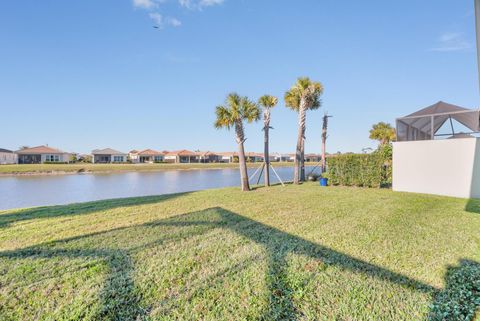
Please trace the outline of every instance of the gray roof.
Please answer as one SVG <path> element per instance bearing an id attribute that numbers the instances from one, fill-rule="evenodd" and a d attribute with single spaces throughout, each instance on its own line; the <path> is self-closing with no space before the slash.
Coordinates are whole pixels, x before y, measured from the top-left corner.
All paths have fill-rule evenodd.
<path id="1" fill-rule="evenodd" d="M 440 102 L 420 110 L 407 116 L 397 119 L 397 141 L 420 140 L 431 139 L 444 124 L 448 121 L 455 120 L 474 132 L 480 132 L 480 110 L 473 110 L 450 104 L 440 101 Z"/>
<path id="2" fill-rule="evenodd" d="M 439 101 L 438 103 L 422 109 L 405 117 L 406 118 L 420 116 L 429 116 L 448 113 L 464 112 L 473 111 L 471 110 L 466 108 L 451 104 L 446 103 L 442 101 Z"/>
<path id="3" fill-rule="evenodd" d="M 13 153 L 13 151 L 1 148 L 0 147 L 0 152 L 3 153 Z"/>
<path id="4" fill-rule="evenodd" d="M 92 151 L 92 154 L 95 155 L 95 154 L 100 155 L 126 155 L 128 154 L 109 148 L 105 148 L 107 149 L 96 149 Z"/>

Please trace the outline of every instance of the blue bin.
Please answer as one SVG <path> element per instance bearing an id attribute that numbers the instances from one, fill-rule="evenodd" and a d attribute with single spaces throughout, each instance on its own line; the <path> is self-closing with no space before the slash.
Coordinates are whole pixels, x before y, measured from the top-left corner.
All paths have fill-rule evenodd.
<path id="1" fill-rule="evenodd" d="M 326 178 L 321 178 L 320 181 L 320 186 L 328 186 L 328 179 Z"/>

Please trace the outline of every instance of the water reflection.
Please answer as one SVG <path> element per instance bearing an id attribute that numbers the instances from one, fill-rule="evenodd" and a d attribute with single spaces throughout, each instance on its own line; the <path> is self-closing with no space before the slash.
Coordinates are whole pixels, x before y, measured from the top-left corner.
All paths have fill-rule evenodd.
<path id="1" fill-rule="evenodd" d="M 0 177 L 0 210 L 25 207 L 65 204 L 105 199 L 127 197 L 166 194 L 224 187 L 236 186 L 240 184 L 238 169 L 219 169 L 217 170 L 203 170 L 144 172 L 134 172 L 103 174 L 84 174 L 53 176 L 34 176 Z M 291 181 L 293 174 L 293 167 L 277 167 L 276 171 L 284 181 Z M 272 183 L 278 183 L 276 176 L 271 172 Z M 251 176 L 256 169 L 256 167 L 248 170 Z M 258 182 L 256 178 L 252 180 L 252 184 Z M 311 172 L 311 168 L 307 168 L 307 173 Z"/>

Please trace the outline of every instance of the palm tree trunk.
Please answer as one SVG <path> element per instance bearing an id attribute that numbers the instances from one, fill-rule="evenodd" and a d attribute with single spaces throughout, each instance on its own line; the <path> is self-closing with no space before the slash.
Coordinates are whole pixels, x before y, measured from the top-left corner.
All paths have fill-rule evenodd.
<path id="1" fill-rule="evenodd" d="M 304 150 L 305 144 L 305 129 L 303 129 L 303 136 L 301 148 L 301 152 L 300 171 L 300 180 L 301 182 L 305 182 L 306 178 L 305 177 L 305 154 Z"/>
<path id="2" fill-rule="evenodd" d="M 303 98 L 300 103 L 299 114 L 298 122 L 299 120 L 299 125 L 296 151 L 294 169 L 294 184 L 299 184 L 305 180 L 304 157 L 304 145 L 306 117 L 306 103 Z"/>
<path id="3" fill-rule="evenodd" d="M 265 170 L 264 178 L 264 182 L 265 186 L 270 186 L 270 179 L 269 170 L 270 166 L 269 149 L 269 140 L 270 118 L 270 109 L 266 107 L 264 114 L 264 172 Z"/>
<path id="4" fill-rule="evenodd" d="M 238 145 L 239 157 L 239 167 L 241 179 L 241 187 L 242 191 L 249 191 L 250 189 L 248 177 L 247 167 L 246 164 L 244 146 L 244 135 L 243 124 L 240 120 L 235 123 L 236 136 L 236 140 Z"/>

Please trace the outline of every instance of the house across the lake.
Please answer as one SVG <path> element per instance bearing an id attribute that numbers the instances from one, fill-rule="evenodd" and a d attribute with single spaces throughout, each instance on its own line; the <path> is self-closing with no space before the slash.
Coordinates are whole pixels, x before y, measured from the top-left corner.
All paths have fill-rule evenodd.
<path id="1" fill-rule="evenodd" d="M 305 154 L 304 157 L 304 161 L 307 162 L 317 162 L 317 163 L 321 161 L 321 155 L 319 154 Z M 286 162 L 294 162 L 296 157 L 296 154 L 286 154 L 284 158 Z"/>
<path id="2" fill-rule="evenodd" d="M 161 152 L 155 150 L 149 149 L 145 149 L 147 150 L 139 151 L 135 151 L 137 150 L 130 151 L 129 155 L 130 159 L 133 163 L 155 163 L 164 162 L 164 158 L 165 154 Z"/>
<path id="3" fill-rule="evenodd" d="M 128 160 L 133 163 L 137 163 L 139 162 L 138 155 L 139 151 L 137 150 L 131 150 L 128 154 Z"/>
<path id="4" fill-rule="evenodd" d="M 127 154 L 110 148 L 105 148 L 107 149 L 97 149 L 92 151 L 92 163 L 123 163 L 127 162 Z"/>
<path id="5" fill-rule="evenodd" d="M 239 157 L 237 152 L 221 152 L 223 153 L 218 153 L 219 157 L 219 161 L 223 163 L 238 163 L 239 161 Z M 247 152 L 249 153 L 245 153 L 245 158 L 247 162 L 263 162 L 264 160 L 264 154 L 251 152 Z M 270 159 L 274 159 L 273 155 L 272 157 L 271 155 Z"/>
<path id="6" fill-rule="evenodd" d="M 220 162 L 225 163 L 238 163 L 239 159 L 238 158 L 238 153 L 234 152 L 220 152 L 222 153 L 218 153 Z"/>
<path id="7" fill-rule="evenodd" d="M 249 162 L 264 162 L 264 154 L 251 152 L 247 152 L 249 153 L 245 153 L 246 161 Z"/>
<path id="8" fill-rule="evenodd" d="M 270 154 L 270 161 L 275 162 L 289 162 L 290 160 L 290 156 L 289 154 L 273 153 L 274 154 Z"/>
<path id="9" fill-rule="evenodd" d="M 164 157 L 164 161 L 168 163 L 194 163 L 196 159 L 197 154 L 194 152 L 187 150 L 181 150 L 179 151 L 175 151 L 167 152 Z"/>
<path id="10" fill-rule="evenodd" d="M 205 152 L 197 151 L 198 152 L 195 152 L 196 156 L 195 158 L 195 162 L 200 163 L 217 163 L 221 162 L 222 156 L 217 153 L 216 153 L 209 151 Z"/>
<path id="11" fill-rule="evenodd" d="M 321 155 L 317 154 L 305 154 L 305 162 L 317 162 L 317 163 L 321 161 Z"/>
<path id="12" fill-rule="evenodd" d="M 65 152 L 58 149 L 52 148 L 48 146 L 43 145 L 39 146 L 30 148 L 26 148 L 16 151 L 17 156 L 19 164 L 30 164 L 53 163 L 68 163 L 70 158 L 70 154 Z"/>
<path id="13" fill-rule="evenodd" d="M 5 149 L 0 148 L 0 163 L 1 165 L 10 164 L 16 164 L 17 162 L 17 155 L 12 151 Z"/>
<path id="14" fill-rule="evenodd" d="M 148 149 L 140 151 L 136 150 L 132 150 L 126 153 L 110 148 L 96 149 L 92 151 L 91 155 L 84 155 L 81 159 L 94 163 L 154 163 L 239 163 L 238 152 L 226 152 L 218 153 L 210 151 L 192 151 L 188 150 L 168 151 L 157 151 L 152 149 Z M 0 164 L 18 163 L 23 164 L 36 164 L 48 162 L 65 163 L 69 162 L 72 154 L 46 146 L 37 146 L 39 147 L 27 148 L 14 152 L 3 149 L 0 149 Z M 294 161 L 294 154 L 288 154 L 270 153 L 270 162 L 277 162 Z M 246 152 L 245 157 L 247 162 L 264 162 L 264 153 Z M 306 161 L 319 161 L 321 156 L 314 154 L 306 154 Z"/>

